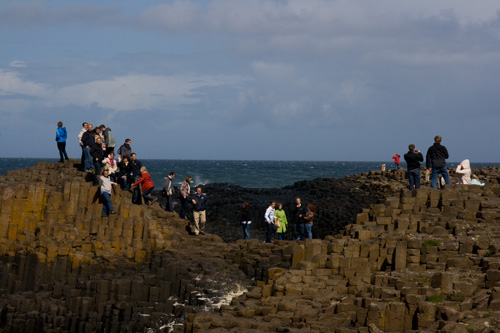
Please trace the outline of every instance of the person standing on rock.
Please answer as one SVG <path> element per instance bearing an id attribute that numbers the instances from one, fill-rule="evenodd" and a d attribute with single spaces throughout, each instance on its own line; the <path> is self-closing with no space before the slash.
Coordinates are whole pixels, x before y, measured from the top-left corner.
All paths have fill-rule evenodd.
<path id="1" fill-rule="evenodd" d="M 426 156 L 426 165 L 427 169 L 431 172 L 431 182 L 430 186 L 436 190 L 436 185 L 438 174 L 441 174 L 446 184 L 451 184 L 448 172 L 446 168 L 446 164 L 445 160 L 449 158 L 448 152 L 445 146 L 441 145 L 442 137 L 438 135 L 434 138 L 435 143 L 428 149 Z"/>
<path id="2" fill-rule="evenodd" d="M 270 206 L 266 209 L 265 216 L 265 220 L 267 229 L 266 236 L 266 243 L 271 243 L 272 241 L 272 235 L 275 231 L 275 219 L 276 221 L 275 212 L 275 201 L 271 201 Z"/>
<path id="3" fill-rule="evenodd" d="M 130 168 L 131 166 L 131 178 L 132 182 L 136 182 L 137 180 L 141 178 L 142 174 L 141 171 L 142 165 L 141 161 L 137 160 L 137 157 L 135 153 L 131 153 Z"/>
<path id="4" fill-rule="evenodd" d="M 83 171 L 84 171 L 85 167 L 85 158 L 84 145 L 82 141 L 83 134 L 87 131 L 88 124 L 86 123 L 88 122 L 83 122 L 82 124 L 82 128 L 80 131 L 78 135 L 78 139 L 80 146 L 82 150 L 81 159 L 81 163 L 80 170 Z"/>
<path id="5" fill-rule="evenodd" d="M 420 189 L 420 162 L 423 162 L 423 156 L 419 150 L 415 150 L 415 145 L 410 143 L 408 153 L 404 154 L 404 158 L 407 164 L 407 173 L 409 181 L 409 190 Z"/>
<path id="6" fill-rule="evenodd" d="M 99 181 L 98 178 L 101 173 L 102 165 L 102 163 L 104 159 L 104 152 L 102 146 L 102 141 L 100 137 L 97 137 L 95 142 L 91 149 L 90 154 L 91 155 L 93 159 L 94 169 L 94 186 L 98 185 Z"/>
<path id="7" fill-rule="evenodd" d="M 105 126 L 103 123 L 100 127 L 102 133 L 104 138 L 104 143 L 106 147 L 106 154 L 108 155 L 113 152 L 116 146 L 116 142 L 110 128 Z"/>
<path id="8" fill-rule="evenodd" d="M 305 222 L 304 217 L 307 211 L 306 207 L 305 205 L 301 203 L 301 199 L 302 198 L 298 197 L 296 199 L 296 203 L 294 211 L 294 217 L 292 225 L 292 239 L 295 240 L 302 240 L 305 238 L 304 235 L 304 228 Z"/>
<path id="9" fill-rule="evenodd" d="M 202 189 L 199 185 L 196 189 L 196 193 L 191 196 L 191 201 L 193 205 L 193 209 L 194 231 L 195 235 L 205 235 L 206 214 L 207 204 L 207 198 L 205 193 L 202 193 Z"/>
<path id="10" fill-rule="evenodd" d="M 277 228 L 276 232 L 278 236 L 278 240 L 284 240 L 284 236 L 287 230 L 288 223 L 285 211 L 283 210 L 283 206 L 281 203 L 277 203 L 275 213 L 276 218 L 279 222 L 279 228 Z"/>
<path id="11" fill-rule="evenodd" d="M 399 169 L 400 163 L 400 155 L 396 153 L 396 155 L 395 153 L 392 157 L 393 160 L 394 158 L 395 164 L 395 168 L 398 169 Z"/>
<path id="12" fill-rule="evenodd" d="M 188 202 L 188 198 L 190 194 L 190 184 L 192 179 L 189 175 L 181 185 L 180 192 L 180 199 L 181 205 L 179 217 L 184 219 L 187 210 Z"/>
<path id="13" fill-rule="evenodd" d="M 175 179 L 175 172 L 170 172 L 170 174 L 166 177 L 164 179 L 163 191 L 167 199 L 167 201 L 165 209 L 166 211 L 173 212 L 173 202 L 172 197 L 174 192 L 173 181 L 174 177 Z"/>
<path id="14" fill-rule="evenodd" d="M 116 183 L 112 181 L 109 175 L 109 171 L 106 169 L 103 170 L 103 175 L 100 176 L 99 179 L 101 186 L 100 188 L 102 201 L 103 201 L 103 205 L 101 217 L 106 217 L 111 214 L 115 214 L 114 208 L 112 204 L 111 198 L 112 190 L 112 185 L 116 185 Z"/>
<path id="15" fill-rule="evenodd" d="M 149 204 L 154 202 L 158 199 L 150 196 L 150 194 L 153 190 L 154 188 L 154 184 L 149 173 L 148 172 L 146 167 L 142 166 L 140 170 L 141 174 L 141 178 L 132 185 L 132 187 L 135 187 L 142 183 L 142 196 L 144 199 L 146 205 L 149 206 Z"/>
<path id="16" fill-rule="evenodd" d="M 88 123 L 87 127 L 87 131 L 82 135 L 82 141 L 85 158 L 85 163 L 83 167 L 83 171 L 88 171 L 95 166 L 93 164 L 93 159 L 90 153 L 91 150 L 95 142 L 95 139 L 93 129 L 93 125 Z"/>
<path id="17" fill-rule="evenodd" d="M 130 159 L 132 152 L 130 144 L 131 144 L 131 139 L 129 139 L 127 138 L 122 146 L 121 145 L 117 152 L 120 156 L 120 160 L 126 156 L 127 157 Z"/>
<path id="18" fill-rule="evenodd" d="M 59 152 L 60 158 L 59 163 L 63 163 L 65 159 L 67 160 L 69 159 L 65 149 L 66 148 L 67 132 L 65 127 L 63 127 L 63 124 L 60 120 L 57 125 L 58 127 L 56 133 L 56 139 L 57 145 Z"/>
<path id="19" fill-rule="evenodd" d="M 250 237 L 249 228 L 250 230 L 251 221 L 249 209 L 249 203 L 247 202 L 246 201 L 243 205 L 240 218 L 241 223 L 243 232 L 243 239 L 248 240 Z"/>
<path id="20" fill-rule="evenodd" d="M 308 239 L 312 239 L 312 229 L 314 217 L 316 214 L 316 209 L 314 205 L 310 204 L 307 207 L 307 212 L 304 218 L 306 220 L 305 227 L 306 232 L 307 236 Z"/>

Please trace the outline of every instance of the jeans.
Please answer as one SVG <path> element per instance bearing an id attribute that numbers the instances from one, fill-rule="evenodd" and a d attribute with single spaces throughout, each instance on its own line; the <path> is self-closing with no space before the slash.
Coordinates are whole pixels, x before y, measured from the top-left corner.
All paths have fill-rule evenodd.
<path id="1" fill-rule="evenodd" d="M 273 229 L 274 224 L 272 223 L 267 223 L 266 241 L 266 243 L 271 243 L 272 241 L 272 235 L 274 232 L 274 227 Z"/>
<path id="2" fill-rule="evenodd" d="M 441 174 L 442 175 L 444 179 L 446 184 L 451 184 L 446 166 L 442 166 L 444 167 L 435 168 L 433 167 L 431 173 L 431 185 L 430 183 L 431 188 L 437 189 L 436 188 L 436 184 L 438 176 L 438 174 Z"/>
<path id="3" fill-rule="evenodd" d="M 409 180 L 409 189 L 411 190 L 420 188 L 420 169 L 411 169 L 413 170 L 408 170 L 407 172 Z"/>
<path id="4" fill-rule="evenodd" d="M 173 212 L 173 204 L 172 195 L 167 195 L 166 211 Z"/>
<path id="5" fill-rule="evenodd" d="M 114 212 L 114 210 L 111 199 L 111 195 L 109 193 L 105 192 L 101 192 L 101 195 L 103 203 L 102 213 L 102 217 L 108 216 L 110 213 Z"/>
<path id="6" fill-rule="evenodd" d="M 180 210 L 179 217 L 181 218 L 185 218 L 185 216 L 187 209 L 188 203 L 188 199 L 183 197 L 184 196 L 180 196 L 181 207 Z"/>
<path id="7" fill-rule="evenodd" d="M 193 217 L 194 221 L 195 233 L 197 235 L 201 233 L 204 234 L 204 230 L 206 222 L 206 211 L 204 210 L 202 211 L 193 211 Z"/>
<path id="8" fill-rule="evenodd" d="M 128 178 L 125 176 L 124 176 L 120 178 L 120 183 L 122 191 L 123 190 L 129 190 L 130 188 L 129 181 L 128 183 Z"/>
<path id="9" fill-rule="evenodd" d="M 243 223 L 242 225 L 243 235 L 243 239 L 247 240 L 248 239 L 250 238 L 249 230 L 250 226 L 251 225 L 247 223 Z"/>
<path id="10" fill-rule="evenodd" d="M 297 224 L 293 223 L 295 224 L 291 224 L 292 228 L 292 239 L 295 240 L 299 240 L 303 239 L 302 235 L 304 234 L 304 224 Z"/>
<path id="11" fill-rule="evenodd" d="M 84 154 L 84 159 L 85 159 L 84 163 L 84 167 L 83 171 L 87 171 L 92 168 L 93 168 L 93 158 L 90 154 L 91 147 L 85 147 L 83 148 Z"/>
<path id="12" fill-rule="evenodd" d="M 60 157 L 60 162 L 63 162 L 65 158 L 67 160 L 69 159 L 65 149 L 66 145 L 66 142 L 57 142 L 57 146 L 59 151 Z"/>
<path id="13" fill-rule="evenodd" d="M 146 205 L 149 205 L 150 202 L 153 201 L 153 197 L 149 196 L 149 194 L 153 191 L 154 187 L 152 188 L 150 188 L 144 191 L 143 190 L 142 196 L 144 199 Z"/>
<path id="14" fill-rule="evenodd" d="M 284 240 L 284 233 L 277 233 L 277 236 L 278 240 Z"/>
<path id="15" fill-rule="evenodd" d="M 101 172 L 102 165 L 101 164 L 99 161 L 94 161 L 94 186 L 99 184 L 99 179 L 98 177 L 100 176 Z"/>
<path id="16" fill-rule="evenodd" d="M 305 223 L 305 229 L 307 236 L 308 239 L 312 239 L 312 228 L 313 224 L 311 223 L 312 224 L 307 223 L 306 225 Z"/>

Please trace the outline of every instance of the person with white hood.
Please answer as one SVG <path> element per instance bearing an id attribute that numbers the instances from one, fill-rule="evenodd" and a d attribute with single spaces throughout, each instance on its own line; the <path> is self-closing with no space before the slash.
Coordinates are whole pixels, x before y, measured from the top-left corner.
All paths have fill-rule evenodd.
<path id="1" fill-rule="evenodd" d="M 465 184 L 470 185 L 471 183 L 471 173 L 470 162 L 467 158 L 458 165 L 455 171 L 456 173 L 460 175 L 459 181 L 458 184 Z"/>

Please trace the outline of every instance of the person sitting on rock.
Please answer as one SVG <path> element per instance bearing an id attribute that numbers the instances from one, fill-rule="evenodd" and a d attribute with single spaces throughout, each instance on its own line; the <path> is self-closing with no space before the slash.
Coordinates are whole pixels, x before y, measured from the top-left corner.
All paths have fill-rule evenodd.
<path id="1" fill-rule="evenodd" d="M 471 173 L 470 162 L 467 158 L 458 165 L 455 171 L 456 173 L 460 175 L 459 179 L 458 184 L 465 184 L 470 185 L 471 183 Z"/>
<path id="2" fill-rule="evenodd" d="M 103 169 L 103 175 L 99 176 L 99 181 L 101 185 L 100 189 L 103 205 L 101 217 L 106 217 L 111 214 L 115 214 L 114 208 L 112 204 L 111 198 L 112 190 L 112 186 L 117 184 L 111 180 L 109 176 L 109 172 L 107 169 Z"/>
<path id="3" fill-rule="evenodd" d="M 123 190 L 128 190 L 130 189 L 131 181 L 131 166 L 129 162 L 128 157 L 124 156 L 118 164 L 119 170 L 118 174 L 119 180 L 120 185 Z"/>
<path id="4" fill-rule="evenodd" d="M 103 168 L 108 170 L 109 172 L 110 177 L 113 182 L 116 182 L 116 177 L 117 177 L 116 173 L 118 169 L 118 166 L 116 161 L 114 158 L 114 152 L 112 152 L 102 161 L 103 165 Z"/>
<path id="5" fill-rule="evenodd" d="M 142 166 L 140 171 L 142 175 L 140 179 L 132 185 L 134 187 L 139 186 L 137 185 L 142 184 L 142 192 L 143 190 L 142 196 L 144 199 L 146 205 L 148 205 L 154 202 L 158 199 L 149 195 L 153 190 L 154 188 L 154 184 L 149 173 L 148 172 L 145 166 Z"/>

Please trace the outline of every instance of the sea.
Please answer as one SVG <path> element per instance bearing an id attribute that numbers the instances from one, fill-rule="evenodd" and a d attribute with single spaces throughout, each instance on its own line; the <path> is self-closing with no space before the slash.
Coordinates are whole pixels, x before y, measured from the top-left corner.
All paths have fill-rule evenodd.
<path id="1" fill-rule="evenodd" d="M 176 172 L 176 178 L 173 182 L 179 185 L 189 175 L 193 180 L 192 185 L 201 185 L 211 183 L 224 183 L 249 188 L 280 188 L 301 180 L 309 180 L 317 178 L 342 178 L 348 175 L 363 173 L 370 171 L 381 170 L 383 163 L 387 169 L 395 168 L 394 163 L 383 161 L 368 162 L 364 161 L 253 161 L 237 160 L 177 160 L 143 159 L 142 164 L 148 169 L 157 190 L 162 188 L 163 180 L 170 172 Z M 0 176 L 4 176 L 7 170 L 11 170 L 27 168 L 41 161 L 57 163 L 58 159 L 22 158 L 0 158 Z M 472 163 L 472 167 L 485 167 L 483 166 L 499 165 L 495 163 Z M 448 168 L 455 168 L 460 162 L 447 162 Z M 400 167 L 406 168 L 404 161 Z"/>

